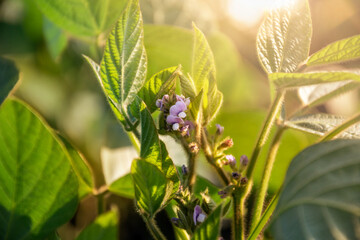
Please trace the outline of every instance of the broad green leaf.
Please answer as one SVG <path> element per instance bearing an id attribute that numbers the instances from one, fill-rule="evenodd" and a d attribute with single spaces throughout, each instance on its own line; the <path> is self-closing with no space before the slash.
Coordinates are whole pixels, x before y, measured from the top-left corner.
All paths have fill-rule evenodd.
<path id="1" fill-rule="evenodd" d="M 65 148 L 44 122 L 26 106 L 18 101 L 8 99 L 0 109 L 0 235 L 5 239 L 42 239 L 48 236 L 58 227 L 70 220 L 75 213 L 78 202 L 78 182 L 71 165 L 69 156 Z"/>
<path id="2" fill-rule="evenodd" d="M 351 80 L 347 81 L 336 82 L 323 84 L 312 85 L 298 88 L 298 93 L 301 100 L 305 105 L 302 109 L 303 112 L 306 109 L 310 108 L 323 103 L 335 97 L 345 93 L 356 89 L 360 87 L 360 82 L 355 82 Z"/>
<path id="3" fill-rule="evenodd" d="M 2 103 L 9 94 L 12 89 L 13 89 L 19 78 L 19 74 L 18 70 L 13 62 L 4 58 L 0 57 L 0 106 Z"/>
<path id="4" fill-rule="evenodd" d="M 109 0 L 98 1 L 96 0 L 69 0 L 65 1 L 61 0 L 53 0 L 49 1 L 45 0 L 35 0 L 38 6 L 45 16 L 53 22 L 65 30 L 70 32 L 75 35 L 80 36 L 95 36 L 99 35 L 111 27 L 124 9 L 127 1 Z"/>
<path id="5" fill-rule="evenodd" d="M 275 73 L 269 74 L 269 80 L 274 83 L 274 84 L 278 89 L 299 87 L 309 85 L 334 82 L 352 80 L 356 81 L 360 81 L 360 75 L 354 73 L 348 72 L 313 72 L 309 73 Z"/>
<path id="6" fill-rule="evenodd" d="M 189 106 L 191 115 L 195 123 L 200 123 L 201 125 L 201 122 L 199 122 L 201 117 L 201 111 L 203 95 L 203 89 L 201 89 L 201 90 L 197 96 L 192 100 Z"/>
<path id="7" fill-rule="evenodd" d="M 74 147 L 68 140 L 63 137 L 59 136 L 65 146 L 70 156 L 71 163 L 74 171 L 78 179 L 79 187 L 79 198 L 81 199 L 83 198 L 92 192 L 95 187 L 94 186 L 93 175 L 88 164 L 82 155 Z"/>
<path id="8" fill-rule="evenodd" d="M 176 240 L 189 240 L 190 238 L 188 234 L 185 229 L 180 228 L 176 226 L 172 223 L 173 228 L 175 237 Z M 167 215 L 170 219 L 174 217 L 177 217 L 176 211 L 177 209 L 176 204 L 177 204 L 173 199 L 165 208 L 165 212 L 166 210 Z"/>
<path id="9" fill-rule="evenodd" d="M 66 48 L 67 44 L 67 38 L 63 31 L 54 24 L 44 17 L 43 20 L 43 29 L 44 35 L 49 52 L 51 56 L 54 60 L 57 60 L 61 54 L 64 49 Z"/>
<path id="10" fill-rule="evenodd" d="M 288 170 L 283 189 L 271 222 L 271 229 L 275 239 L 291 239 L 295 240 L 299 239 L 358 239 L 358 229 L 360 218 L 360 140 L 336 140 L 328 142 L 317 144 L 306 149 L 294 158 Z"/>
<path id="11" fill-rule="evenodd" d="M 257 41 L 257 50 L 262 66 L 267 73 L 282 72 L 291 72 L 295 71 L 299 64 L 306 60 L 309 54 L 310 42 L 312 33 L 311 16 L 307 0 L 295 0 L 280 8 L 276 8 L 270 11 L 265 18 L 259 30 Z"/>
<path id="12" fill-rule="evenodd" d="M 54 232 L 50 234 L 46 239 L 47 240 L 61 240 L 61 239 L 57 232 L 56 231 L 52 231 Z"/>
<path id="13" fill-rule="evenodd" d="M 146 68 L 147 62 L 145 49 L 143 41 L 143 24 L 141 14 L 139 7 L 138 0 L 131 0 L 124 12 L 112 30 L 107 40 L 104 52 L 104 55 L 100 65 L 100 74 L 107 96 L 122 109 L 126 108 L 136 97 L 138 92 L 144 84 L 146 76 Z"/>
<path id="14" fill-rule="evenodd" d="M 116 194 L 120 196 L 126 197 L 132 199 L 135 197 L 133 181 L 130 173 L 126 175 L 113 182 L 109 187 L 109 191 Z"/>
<path id="15" fill-rule="evenodd" d="M 317 65 L 322 64 L 334 63 L 344 61 L 355 59 L 360 57 L 360 35 L 356 35 L 349 38 L 343 39 L 330 44 L 325 47 L 317 52 L 316 52 L 310 56 L 306 63 L 309 66 Z"/>
<path id="16" fill-rule="evenodd" d="M 171 92 L 175 90 L 176 80 L 180 73 L 180 67 L 171 67 L 161 71 L 153 76 L 148 80 L 140 91 L 139 95 L 143 100 L 151 113 L 157 109 L 156 104 L 156 100 L 162 98 L 162 96 Z"/>
<path id="17" fill-rule="evenodd" d="M 117 107 L 117 103 L 112 99 L 108 96 L 102 80 L 100 74 L 100 66 L 94 61 L 89 57 L 85 55 L 83 55 L 83 56 L 90 66 L 95 74 L 99 82 L 105 96 L 107 96 L 107 100 L 116 117 L 119 121 L 125 125 L 124 120 L 125 122 L 125 120 L 122 114 L 118 108 Z"/>
<path id="18" fill-rule="evenodd" d="M 194 25 L 194 45 L 192 63 L 192 75 L 195 85 L 197 94 L 203 88 L 204 94 L 202 101 L 204 122 L 205 124 L 209 123 L 216 114 L 222 103 L 222 94 L 217 90 L 216 79 L 216 75 L 215 62 L 213 54 L 207 41 L 203 33 Z"/>
<path id="19" fill-rule="evenodd" d="M 165 206 L 167 200 L 167 189 L 168 181 L 164 174 L 154 165 L 142 159 L 138 159 L 133 161 L 131 169 L 131 174 L 133 179 L 135 192 L 135 198 L 137 202 L 138 207 L 152 218 L 155 214 Z"/>
<path id="20" fill-rule="evenodd" d="M 343 117 L 326 114 L 310 114 L 312 115 L 307 115 L 294 118 L 285 121 L 285 126 L 302 131 L 310 133 L 317 135 L 322 136 L 327 132 L 340 125 L 344 122 L 345 119 Z M 342 132 L 342 133 L 338 135 L 338 138 L 356 139 L 360 139 L 360 124 L 355 124 L 350 127 Z"/>
<path id="21" fill-rule="evenodd" d="M 168 189 L 172 188 L 170 195 L 173 196 L 178 190 L 180 183 L 177 170 L 173 162 L 169 156 L 165 145 L 159 138 L 155 123 L 149 111 L 146 107 L 142 102 L 140 114 L 141 128 L 141 134 L 140 143 L 141 141 L 140 157 L 146 161 L 156 166 L 166 177 L 169 181 L 168 184 L 173 186 L 169 186 Z"/>
<path id="22" fill-rule="evenodd" d="M 199 225 L 196 229 L 192 238 L 190 239 L 194 240 L 213 239 L 217 239 L 220 233 L 220 223 L 222 211 L 222 204 L 220 204 L 220 205 L 216 207 L 212 213 L 210 213 L 210 215 L 206 217 L 205 221 Z"/>
<path id="23" fill-rule="evenodd" d="M 76 239 L 77 240 L 114 240 L 118 239 L 118 213 L 113 210 L 102 214 L 96 218 L 94 222 L 87 226 L 79 235 Z"/>
<path id="24" fill-rule="evenodd" d="M 196 96 L 199 96 L 196 93 L 196 88 L 194 82 L 191 77 L 190 74 L 187 78 L 185 75 L 181 74 L 180 77 L 180 82 L 181 90 L 185 97 L 190 97 L 192 101 Z"/>

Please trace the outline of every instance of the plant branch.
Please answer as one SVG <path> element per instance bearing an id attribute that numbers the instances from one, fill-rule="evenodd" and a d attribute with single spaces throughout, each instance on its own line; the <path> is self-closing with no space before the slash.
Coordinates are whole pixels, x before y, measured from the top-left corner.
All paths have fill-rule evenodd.
<path id="1" fill-rule="evenodd" d="M 341 133 L 354 124 L 360 121 L 360 113 L 357 114 L 340 125 L 336 127 L 324 135 L 320 140 L 320 142 L 322 142 L 330 140 L 334 138 Z"/>
<path id="2" fill-rule="evenodd" d="M 267 158 L 266 164 L 263 171 L 260 187 L 256 195 L 255 206 L 254 204 L 253 212 L 254 210 L 251 226 L 251 230 L 252 232 L 257 225 L 261 218 L 262 213 L 267 192 L 271 175 L 274 163 L 275 163 L 277 153 L 280 145 L 280 141 L 282 136 L 285 129 L 283 126 L 279 126 L 276 133 L 271 145 Z"/>
<path id="3" fill-rule="evenodd" d="M 272 126 L 273 125 L 280 110 L 281 109 L 285 93 L 284 89 L 283 91 L 278 92 L 274 101 L 268 114 L 261 132 L 259 136 L 251 157 L 248 168 L 246 173 L 249 180 L 251 180 L 256 162 L 257 159 L 263 146 L 264 146 L 266 142 Z"/>
<path id="4" fill-rule="evenodd" d="M 233 224 L 233 239 L 236 240 L 244 240 L 244 221 L 243 223 L 244 219 L 243 212 L 244 214 L 244 207 L 243 209 L 244 204 L 241 201 L 241 194 L 239 191 L 239 189 L 236 189 L 233 193 L 232 195 L 233 199 L 234 217 Z"/>
<path id="5" fill-rule="evenodd" d="M 151 234 L 155 240 L 166 240 L 165 236 L 163 234 L 158 227 L 156 223 L 154 218 L 150 217 L 149 218 L 143 217 L 146 224 Z"/>

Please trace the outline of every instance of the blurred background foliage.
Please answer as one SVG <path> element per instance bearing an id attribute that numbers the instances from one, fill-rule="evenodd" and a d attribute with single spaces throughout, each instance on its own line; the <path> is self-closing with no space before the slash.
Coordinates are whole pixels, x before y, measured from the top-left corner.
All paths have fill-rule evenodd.
<path id="1" fill-rule="evenodd" d="M 87 55 L 100 62 L 104 41 L 115 20 L 121 13 L 126 1 L 117 1 L 116 6 L 110 7 L 109 17 L 100 32 L 92 34 L 71 31 L 71 24 L 64 25 L 51 16 L 44 16 L 39 8 L 43 1 L 23 0 L 0 0 L 0 54 L 15 61 L 21 73 L 21 79 L 14 94 L 29 103 L 45 118 L 50 125 L 68 138 L 81 152 L 90 164 L 95 175 L 96 186 L 100 186 L 128 173 L 131 161 L 137 153 L 130 147 L 129 140 L 108 106 L 95 76 L 83 59 L 82 54 Z M 190 72 L 192 45 L 191 22 L 195 22 L 200 29 L 205 32 L 214 54 L 217 68 L 217 79 L 219 88 L 224 94 L 224 104 L 218 116 L 212 125 L 219 123 L 225 126 L 225 133 L 234 139 L 235 146 L 229 152 L 238 158 L 243 154 L 250 155 L 270 101 L 270 93 L 267 78 L 257 59 L 255 44 L 257 30 L 264 12 L 269 6 L 269 1 L 263 0 L 211 0 L 140 0 L 145 26 L 145 42 L 148 58 L 148 78 L 164 68 L 182 64 L 184 72 Z M 360 33 L 360 2 L 356 0 L 309 0 L 313 22 L 313 39 L 310 53 L 314 52 L 333 41 Z M 290 160 L 302 149 L 315 141 L 314 136 L 289 130 L 284 137 L 270 185 L 270 192 L 274 193 L 280 187 Z M 133 210 L 133 202 L 129 199 L 109 196 L 110 202 L 118 204 L 120 215 L 121 239 L 149 238 L 142 234 L 146 231 L 141 220 Z M 71 239 L 77 231 L 92 220 L 96 214 L 88 210 L 94 208 L 94 199 L 89 198 L 84 200 L 80 206 L 76 217 L 63 230 L 64 239 Z M 358 109 L 358 93 L 354 92 L 340 97 L 340 104 L 332 102 L 317 108 L 321 112 L 335 112 L 347 115 Z M 199 165 L 199 173 L 211 180 L 215 185 L 222 186 L 213 171 L 204 162 Z M 184 153 L 179 151 L 175 142 L 167 141 L 170 153 L 177 164 L 185 163 Z M 289 99 L 287 109 L 291 110 L 301 104 L 295 91 L 287 95 Z M 263 151 L 255 172 L 261 172 L 266 151 Z M 255 183 L 259 182 L 259 174 L 255 174 Z M 98 5 L 101 0 L 91 0 Z"/>

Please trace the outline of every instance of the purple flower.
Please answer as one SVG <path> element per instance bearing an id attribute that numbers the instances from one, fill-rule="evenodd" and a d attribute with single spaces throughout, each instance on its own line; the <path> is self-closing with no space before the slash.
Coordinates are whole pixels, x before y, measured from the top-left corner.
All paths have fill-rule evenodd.
<path id="1" fill-rule="evenodd" d="M 236 180 L 240 178 L 240 174 L 237 172 L 232 172 L 232 177 Z"/>
<path id="2" fill-rule="evenodd" d="M 247 166 L 247 165 L 249 161 L 248 157 L 246 155 L 242 155 L 240 158 L 240 162 L 242 166 Z"/>
<path id="3" fill-rule="evenodd" d="M 227 164 L 229 164 L 231 166 L 235 166 L 236 164 L 236 160 L 234 156 L 232 155 L 226 155 L 225 157 L 227 160 Z"/>
<path id="4" fill-rule="evenodd" d="M 187 175 L 188 174 L 188 170 L 186 166 L 184 165 L 182 165 L 182 166 L 181 170 L 182 168 L 182 173 L 183 175 Z"/>
<path id="5" fill-rule="evenodd" d="M 186 113 L 184 112 L 188 109 L 187 108 L 186 104 L 182 101 L 177 101 L 174 105 L 170 107 L 170 115 L 177 116 L 183 118 L 187 117 L 186 116 Z"/>
<path id="6" fill-rule="evenodd" d="M 199 221 L 200 223 L 204 221 L 206 216 L 202 211 L 201 207 L 198 205 L 196 205 L 194 209 L 193 217 L 194 223 L 196 226 Z"/>
<path id="7" fill-rule="evenodd" d="M 168 115 L 166 119 L 167 124 L 172 125 L 176 123 L 181 124 L 185 123 L 184 122 L 181 118 L 176 116 L 170 115 Z"/>
<path id="8" fill-rule="evenodd" d="M 223 133 L 224 129 L 224 127 L 219 124 L 216 124 L 216 129 L 217 127 L 216 133 L 217 135 L 221 135 Z"/>
<path id="9" fill-rule="evenodd" d="M 156 102 L 156 106 L 159 108 L 161 108 L 163 104 L 161 99 L 157 99 Z"/>

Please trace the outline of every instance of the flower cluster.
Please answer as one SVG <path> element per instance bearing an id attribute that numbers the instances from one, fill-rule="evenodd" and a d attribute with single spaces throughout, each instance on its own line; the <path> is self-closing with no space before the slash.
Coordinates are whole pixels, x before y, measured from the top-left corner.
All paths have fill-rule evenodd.
<path id="1" fill-rule="evenodd" d="M 176 95 L 170 96 L 167 94 L 160 99 L 156 100 L 156 105 L 164 114 L 166 121 L 167 125 L 169 126 L 169 130 L 180 131 L 184 135 L 189 136 L 189 130 L 193 126 L 191 122 L 185 119 L 187 115 L 186 113 L 188 109 L 190 103 L 190 99 L 183 96 Z"/>

